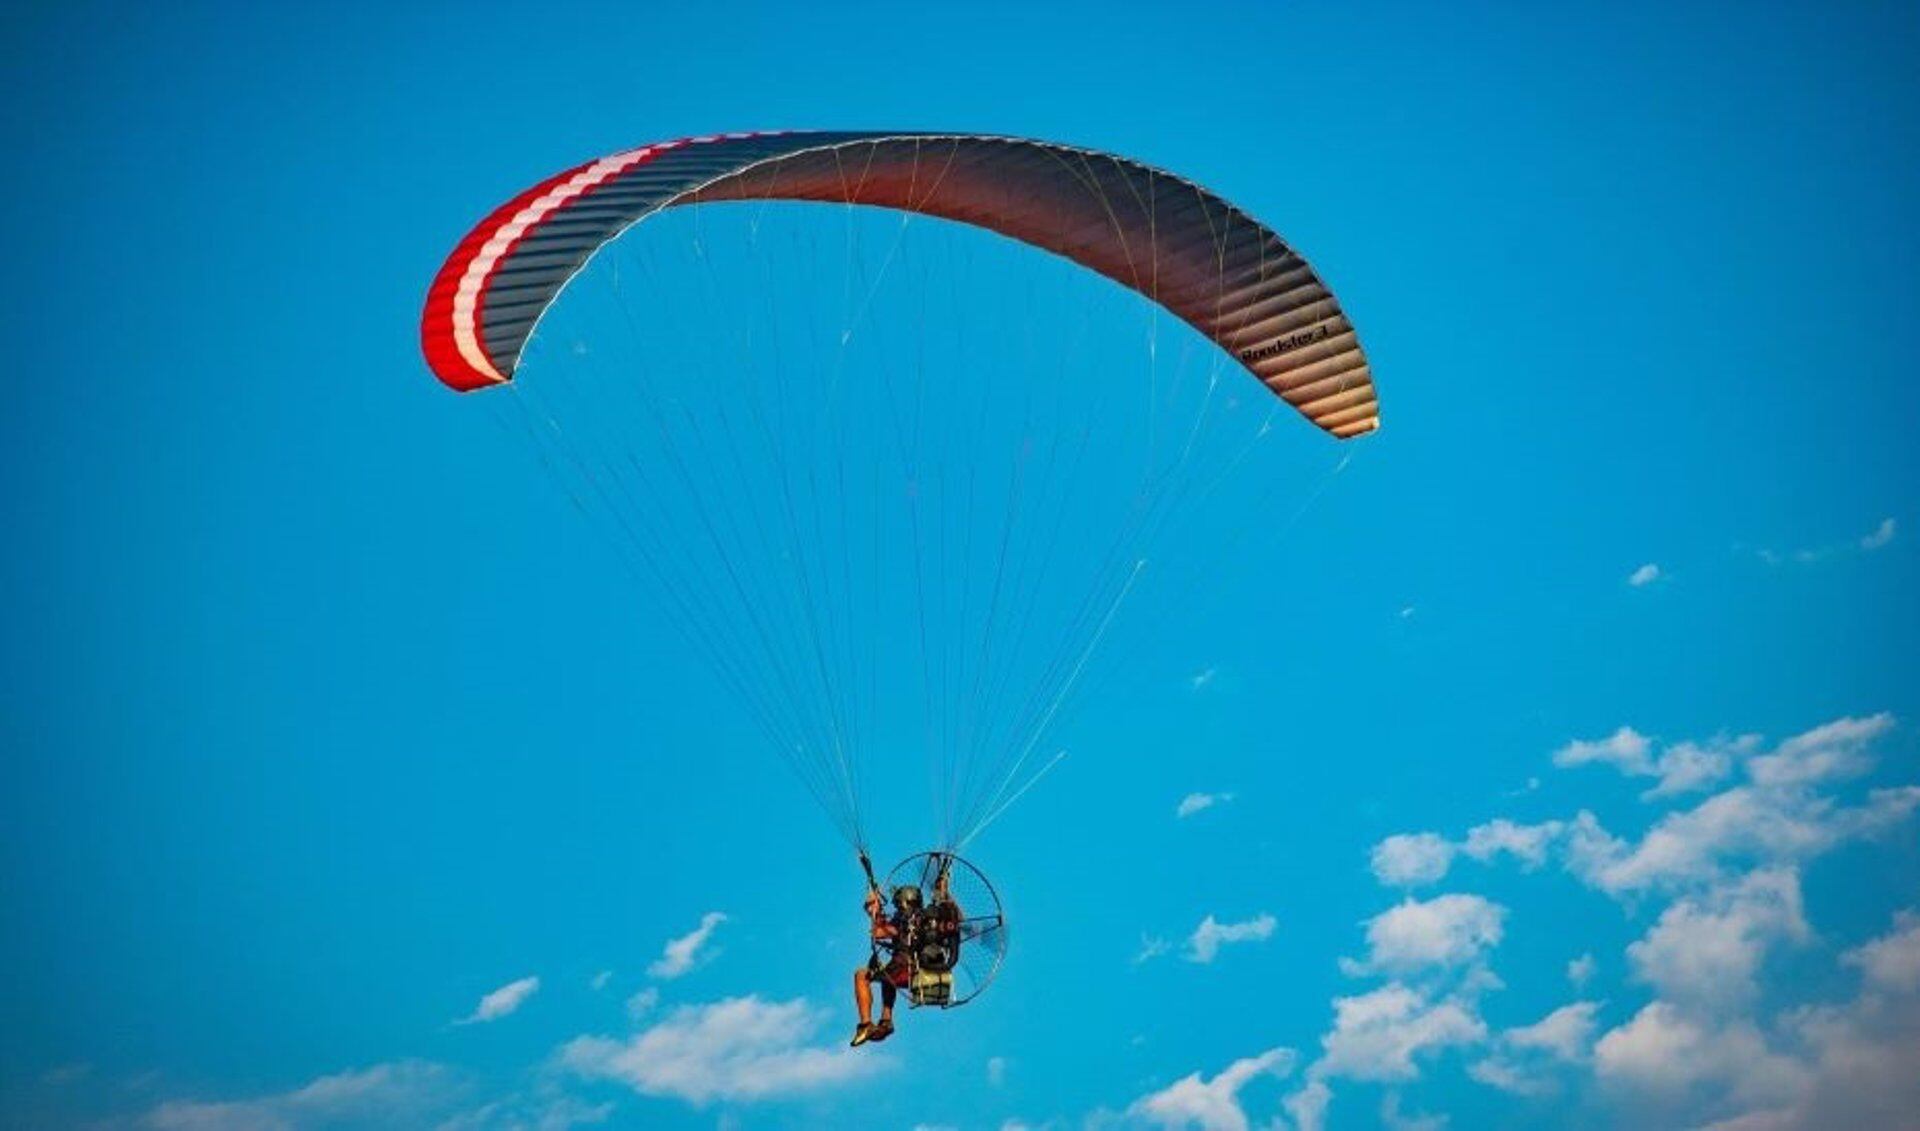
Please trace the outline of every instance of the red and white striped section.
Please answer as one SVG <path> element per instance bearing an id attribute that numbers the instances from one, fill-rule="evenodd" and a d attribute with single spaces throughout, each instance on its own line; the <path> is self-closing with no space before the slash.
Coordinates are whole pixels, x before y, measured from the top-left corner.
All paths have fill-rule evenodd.
<path id="1" fill-rule="evenodd" d="M 509 381 L 484 350 L 482 335 L 484 299 L 495 272 L 515 247 L 546 220 L 595 189 L 662 154 L 687 146 L 779 134 L 786 130 L 705 135 L 660 142 L 608 156 L 564 172 L 524 192 L 488 216 L 464 238 L 440 270 L 428 292 L 422 326 L 423 348 L 432 370 L 446 384 L 460 392 L 481 389 Z"/>

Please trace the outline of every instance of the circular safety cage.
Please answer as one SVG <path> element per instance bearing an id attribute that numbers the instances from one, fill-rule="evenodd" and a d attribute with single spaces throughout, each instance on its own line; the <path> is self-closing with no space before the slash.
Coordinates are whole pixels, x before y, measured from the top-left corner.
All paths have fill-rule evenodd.
<path id="1" fill-rule="evenodd" d="M 903 943 L 913 971 L 906 990 L 910 1005 L 950 1008 L 970 1002 L 994 980 L 1004 959 L 1008 941 L 1004 912 L 994 887 L 974 865 L 950 852 L 932 851 L 912 855 L 893 867 L 884 882 L 890 903 L 899 888 L 913 885 L 921 894 L 921 906 Z"/>

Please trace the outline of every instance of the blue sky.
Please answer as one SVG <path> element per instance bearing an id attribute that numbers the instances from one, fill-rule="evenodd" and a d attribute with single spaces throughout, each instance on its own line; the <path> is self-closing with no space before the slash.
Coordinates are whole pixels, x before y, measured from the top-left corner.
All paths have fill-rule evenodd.
<path id="1" fill-rule="evenodd" d="M 19 1127 L 1400 1127 L 1885 1125 L 1920 1077 L 1920 848 L 1916 848 L 1920 474 L 1907 328 L 1920 301 L 1915 13 L 1893 6 L 1549 12 L 1100 6 L 914 13 L 879 7 L 798 18 L 779 7 L 327 10 L 73 6 L 0 15 L 12 390 L 0 444 L 7 531 L 0 689 L 0 1121 Z M 1115 626 L 1109 668 L 1052 737 L 1072 755 L 975 845 L 1014 915 L 1013 955 L 998 985 L 967 1010 L 911 1017 L 885 1048 L 844 1055 L 846 970 L 865 955 L 847 851 L 615 559 L 493 416 L 444 392 L 418 359 L 417 307 L 434 268 L 471 223 L 522 186 L 585 158 L 661 137 L 775 126 L 982 129 L 1111 149 L 1193 177 L 1271 223 L 1317 263 L 1361 328 L 1382 389 L 1385 427 L 1314 493 L 1342 453 L 1297 427 L 1258 456 L 1284 490 L 1266 526 L 1198 587 Z M 879 855 L 910 852 L 927 827 L 917 752 L 875 823 Z M 1233 545 L 1259 492 L 1232 488 L 1182 535 L 1196 546 Z M 984 316 L 1018 323 L 1018 291 Z"/>

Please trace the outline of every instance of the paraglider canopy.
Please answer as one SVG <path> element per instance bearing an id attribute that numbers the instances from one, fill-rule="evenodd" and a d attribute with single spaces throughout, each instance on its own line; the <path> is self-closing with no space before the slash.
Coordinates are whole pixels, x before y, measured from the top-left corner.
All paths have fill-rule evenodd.
<path id="1" fill-rule="evenodd" d="M 649 144 L 569 169 L 527 190 L 493 212 L 456 247 L 430 288 L 422 323 L 422 348 L 437 377 L 455 390 L 470 391 L 510 382 L 529 337 L 556 296 L 602 246 L 647 216 L 667 208 L 729 200 L 799 200 L 866 205 L 937 216 L 988 229 L 1069 258 L 1144 295 L 1194 327 L 1314 424 L 1341 439 L 1372 432 L 1380 421 L 1371 373 L 1350 321 L 1312 268 L 1268 227 L 1190 181 L 1111 154 L 1026 139 L 962 134 L 844 131 L 715 134 Z"/>

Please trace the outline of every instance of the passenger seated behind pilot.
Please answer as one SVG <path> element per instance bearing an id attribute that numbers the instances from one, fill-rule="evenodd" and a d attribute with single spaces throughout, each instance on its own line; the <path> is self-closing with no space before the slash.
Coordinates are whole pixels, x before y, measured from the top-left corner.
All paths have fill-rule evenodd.
<path id="1" fill-rule="evenodd" d="M 871 951 L 868 963 L 854 972 L 854 996 L 859 1022 L 850 1043 L 854 1046 L 885 1039 L 894 1032 L 893 1015 L 898 990 L 909 985 L 913 970 L 910 949 L 917 919 L 922 909 L 922 894 L 916 885 L 902 885 L 893 892 L 894 914 L 890 917 L 885 914 L 883 898 L 877 889 L 869 887 L 863 906 L 868 917 Z M 872 985 L 875 981 L 881 986 L 882 1008 L 878 1024 L 872 1023 Z M 882 962 L 881 951 L 887 951 L 887 960 Z"/>
<path id="2" fill-rule="evenodd" d="M 963 916 L 958 906 L 943 890 L 944 885 L 936 885 L 934 902 L 923 910 L 916 921 L 912 949 L 913 965 L 908 993 L 914 1006 L 931 1005 L 944 1007 L 953 1004 L 954 972 L 960 956 Z"/>

